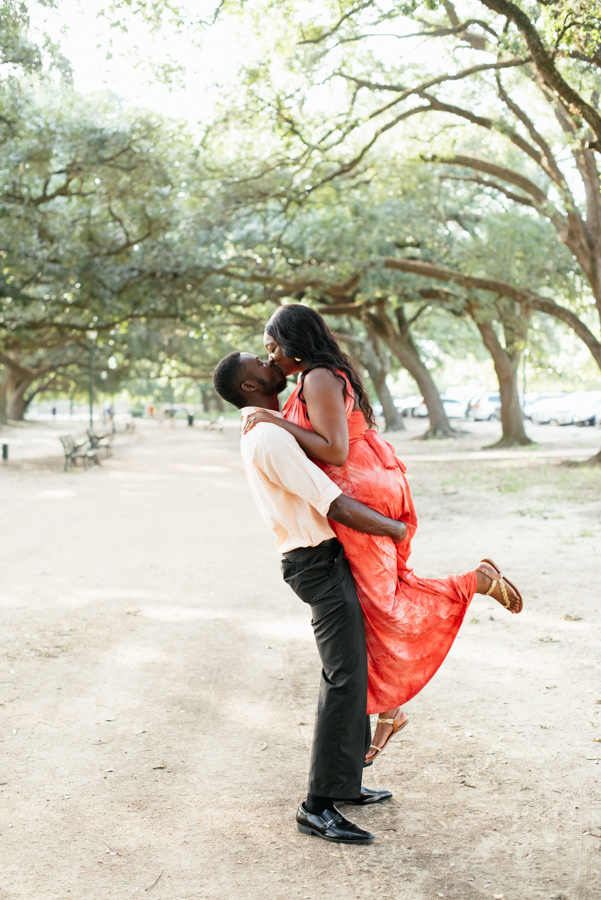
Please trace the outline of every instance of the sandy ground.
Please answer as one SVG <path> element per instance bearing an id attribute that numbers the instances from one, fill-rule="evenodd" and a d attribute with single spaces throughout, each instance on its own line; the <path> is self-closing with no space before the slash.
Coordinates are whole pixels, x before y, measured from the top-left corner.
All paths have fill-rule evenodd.
<path id="1" fill-rule="evenodd" d="M 401 900 L 500 898 L 601 898 L 601 705 L 600 651 L 601 471 L 559 468 L 560 456 L 584 457 L 601 443 L 599 429 L 539 429 L 537 448 L 496 454 L 477 451 L 499 426 L 469 425 L 470 435 L 456 442 L 417 443 L 408 435 L 394 437 L 400 454 L 406 460 L 421 522 L 412 560 L 418 573 L 431 576 L 472 568 L 483 555 L 491 555 L 521 587 L 527 605 L 521 617 L 511 617 L 489 599 L 476 598 L 449 658 L 431 684 L 406 707 L 412 722 L 365 777 L 367 786 L 391 788 L 395 799 L 379 808 L 353 809 L 354 820 L 376 832 L 376 844 L 357 848 L 330 844 L 296 833 L 293 814 L 304 793 L 319 669 L 307 609 L 282 582 L 271 535 L 254 508 L 240 462 L 235 424 L 221 434 L 144 422 L 136 435 L 117 438 L 114 457 L 89 472 L 62 472 L 59 455 L 38 461 L 25 452 L 0 469 L 1 546 L 0 618 L 3 638 L 0 660 L 0 897 L 105 900 L 136 895 L 163 900 L 394 898 Z M 19 438 L 53 436 L 40 424 L 20 427 Z"/>

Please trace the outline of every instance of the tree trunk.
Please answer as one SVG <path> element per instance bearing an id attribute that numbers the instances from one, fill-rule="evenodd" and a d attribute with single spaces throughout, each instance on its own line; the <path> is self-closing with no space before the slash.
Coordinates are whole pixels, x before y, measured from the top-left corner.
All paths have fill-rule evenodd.
<path id="1" fill-rule="evenodd" d="M 23 420 L 28 403 L 25 397 L 25 393 L 38 376 L 38 374 L 34 372 L 27 373 L 19 372 L 12 370 L 9 375 L 6 394 L 7 396 L 7 418 L 11 420 L 18 421 Z"/>
<path id="2" fill-rule="evenodd" d="M 458 436 L 452 427 L 445 412 L 437 387 L 429 371 L 421 359 L 409 331 L 409 324 L 406 319 L 401 306 L 395 310 L 399 328 L 396 332 L 391 320 L 384 310 L 383 305 L 379 305 L 378 314 L 366 313 L 369 323 L 415 380 L 422 395 L 428 411 L 429 427 L 422 437 L 426 439 Z"/>
<path id="3" fill-rule="evenodd" d="M 223 413 L 224 411 L 224 404 L 222 399 L 216 391 L 212 390 L 213 398 L 218 412 Z"/>
<path id="4" fill-rule="evenodd" d="M 7 389 L 9 374 L 9 370 L 4 366 L 0 383 L 0 423 L 7 421 Z"/>
<path id="5" fill-rule="evenodd" d="M 200 388 L 202 399 L 203 410 L 205 414 L 209 414 L 210 410 L 210 396 L 207 387 L 203 385 Z"/>
<path id="6" fill-rule="evenodd" d="M 386 381 L 389 370 L 387 355 L 383 349 L 376 333 L 372 330 L 368 329 L 369 340 L 362 343 L 358 354 L 362 363 L 368 371 L 369 376 L 382 407 L 386 432 L 406 430 L 405 423 L 394 402 Z"/>
<path id="7" fill-rule="evenodd" d="M 382 406 L 383 415 L 385 420 L 385 432 L 407 430 L 401 415 L 394 403 L 394 401 L 386 382 L 386 374 L 382 369 L 372 368 L 366 363 L 370 378 Z"/>
<path id="8" fill-rule="evenodd" d="M 520 405 L 517 380 L 517 372 L 520 357 L 518 353 L 511 355 L 502 346 L 495 332 L 491 322 L 475 322 L 482 336 L 485 345 L 491 354 L 498 380 L 501 398 L 501 413 L 502 435 L 501 439 L 489 448 L 496 448 L 528 445 L 532 443 L 525 432 L 524 425 L 523 412 Z"/>

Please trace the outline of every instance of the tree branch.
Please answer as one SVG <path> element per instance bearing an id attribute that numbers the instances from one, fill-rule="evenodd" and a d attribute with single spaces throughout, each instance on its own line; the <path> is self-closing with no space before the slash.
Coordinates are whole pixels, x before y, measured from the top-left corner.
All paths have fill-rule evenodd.
<path id="1" fill-rule="evenodd" d="M 299 45 L 313 44 L 317 44 L 322 42 L 337 32 L 341 25 L 355 14 L 373 6 L 373 0 L 367 0 L 367 2 L 361 3 L 352 8 L 339 19 L 329 30 L 322 32 L 320 36 L 316 38 L 308 39 L 299 42 Z"/>
<path id="2" fill-rule="evenodd" d="M 551 300 L 535 293 L 521 289 L 501 280 L 471 276 L 424 262 L 391 258 L 384 258 L 384 268 L 401 271 L 463 286 L 469 289 L 486 291 L 507 297 L 519 303 L 549 314 L 569 325 L 587 346 L 597 363 L 601 368 L 601 344 L 587 326 L 573 312 Z"/>
<path id="3" fill-rule="evenodd" d="M 464 79 L 480 72 L 521 66 L 530 61 L 530 57 L 514 57 L 508 60 L 485 64 L 481 64 L 467 68 L 453 75 L 446 75 L 438 76 L 412 88 L 407 88 L 400 85 L 378 83 L 348 75 L 339 71 L 334 74 L 355 83 L 360 87 L 364 87 L 371 90 L 388 91 L 399 93 L 400 97 L 396 98 L 394 102 L 400 102 L 413 94 L 420 94 L 424 91 L 441 84 Z"/>
<path id="4" fill-rule="evenodd" d="M 526 128 L 532 140 L 540 147 L 542 156 L 541 162 L 547 173 L 562 192 L 568 194 L 573 201 L 566 181 L 559 167 L 547 142 L 535 127 L 530 118 L 509 96 L 502 85 L 499 73 L 497 71 L 496 79 L 499 96 L 514 115 Z"/>
<path id="5" fill-rule="evenodd" d="M 460 155 L 446 158 L 434 156 L 430 157 L 430 161 L 450 165 L 464 166 L 501 179 L 517 186 L 533 197 L 538 207 L 544 208 L 549 206 L 548 198 L 544 191 L 528 178 L 509 168 L 475 157 Z"/>
<path id="6" fill-rule="evenodd" d="M 514 23 L 524 38 L 534 62 L 543 79 L 555 94 L 561 98 L 571 110 L 575 111 L 587 121 L 596 136 L 597 140 L 601 141 L 601 116 L 562 76 L 555 66 L 555 54 L 547 51 L 537 30 L 528 16 L 514 3 L 509 0 L 479 0 L 483 5 L 492 11 L 498 13 Z"/>
<path id="7" fill-rule="evenodd" d="M 503 194 L 509 199 L 515 202 L 532 208 L 536 208 L 536 204 L 528 198 L 522 195 L 517 194 L 509 190 L 498 183 L 487 179 L 481 178 L 475 175 L 471 176 L 461 176 L 449 175 L 445 178 L 463 182 L 467 181 L 475 183 L 485 187 L 491 188 Z"/>

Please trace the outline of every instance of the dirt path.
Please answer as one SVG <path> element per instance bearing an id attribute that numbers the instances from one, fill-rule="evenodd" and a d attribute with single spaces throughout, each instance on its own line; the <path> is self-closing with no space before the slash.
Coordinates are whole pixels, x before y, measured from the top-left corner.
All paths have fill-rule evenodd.
<path id="1" fill-rule="evenodd" d="M 393 789 L 394 800 L 381 808 L 354 811 L 354 818 L 377 834 L 374 846 L 348 848 L 297 835 L 292 819 L 304 791 L 319 668 L 306 608 L 281 581 L 271 534 L 258 518 L 242 472 L 234 426 L 221 435 L 190 429 L 143 430 L 134 438 L 120 438 L 114 458 L 91 472 L 61 473 L 59 460 L 13 463 L 0 471 L 2 521 L 0 611 L 3 640 L 0 661 L 0 899 L 109 900 L 137 895 L 174 900 L 193 898 L 265 900 L 389 897 L 407 900 L 498 898 L 601 898 L 600 653 L 601 472 L 567 470 L 531 451 L 472 460 L 467 444 L 419 445 L 401 438 L 421 521 L 412 561 L 421 575 L 468 570 L 484 555 L 491 555 L 523 589 L 526 612 L 512 618 L 496 604 L 477 597 L 451 655 L 432 683 L 407 708 L 412 722 L 370 772 L 367 785 Z M 588 429 L 579 444 L 595 442 Z"/>

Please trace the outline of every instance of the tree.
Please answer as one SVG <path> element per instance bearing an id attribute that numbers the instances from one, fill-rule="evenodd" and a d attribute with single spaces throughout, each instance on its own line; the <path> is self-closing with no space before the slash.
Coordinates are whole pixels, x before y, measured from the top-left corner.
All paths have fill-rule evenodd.
<path id="1" fill-rule="evenodd" d="M 41 71 L 45 63 L 51 68 L 56 68 L 64 78 L 70 78 L 71 72 L 70 64 L 62 54 L 59 47 L 44 33 L 36 37 L 31 34 L 30 8 L 35 5 L 50 8 L 57 8 L 59 0 L 34 0 L 28 3 L 23 0 L 0 0 L 0 65 L 6 65 L 13 75 L 31 74 Z"/>
<path id="2" fill-rule="evenodd" d="M 382 342 L 374 331 L 366 331 L 365 336 L 358 334 L 354 324 L 353 319 L 349 319 L 349 326 L 345 329 L 339 325 L 335 329 L 340 338 L 350 345 L 351 352 L 369 377 L 382 408 L 382 412 L 385 422 L 385 432 L 406 430 L 402 417 L 397 408 L 387 383 L 387 379 L 390 372 L 390 357 Z"/>
<path id="3" fill-rule="evenodd" d="M 500 281 L 504 282 L 500 295 L 553 316 L 572 327 L 600 362 L 601 345 L 589 325 L 590 297 L 601 321 L 601 186 L 596 152 L 601 151 L 598 75 L 599 65 L 597 3 L 589 6 L 576 0 L 552 0 L 531 4 L 527 11 L 510 0 L 478 0 L 478 14 L 462 19 L 451 0 L 399 5 L 385 0 L 368 0 L 341 8 L 328 22 L 322 6 L 308 10 L 289 3 L 288 63 L 291 78 L 279 89 L 273 88 L 269 60 L 254 74 L 247 97 L 254 105 L 271 111 L 282 135 L 279 169 L 287 171 L 298 203 L 336 179 L 356 180 L 372 177 L 379 163 L 374 154 L 376 145 L 397 146 L 395 135 L 429 145 L 423 159 L 449 167 L 449 173 L 550 223 L 574 258 L 570 279 L 580 281 L 582 292 L 574 304 L 563 300 L 572 293 L 567 282 L 552 296 L 548 290 L 530 291 L 503 279 L 479 276 L 478 289 L 487 291 L 487 280 L 495 295 Z M 433 43 L 426 73 L 419 63 L 399 64 L 380 51 L 384 32 L 388 40 L 407 41 L 416 35 Z M 315 102 L 315 83 L 330 85 L 335 96 L 341 97 L 340 85 L 347 85 L 348 106 Z M 405 272 L 424 272 L 414 253 Z M 437 279 L 436 267 L 429 267 L 428 274 Z M 473 274 L 459 268 L 458 277 Z"/>
<path id="4" fill-rule="evenodd" d="M 0 360 L 4 368 L 0 380 L 5 416 L 20 418 L 33 394 L 45 383 L 55 388 L 63 370 L 86 361 L 87 332 L 94 329 L 108 348 L 126 344 L 128 328 L 131 322 L 182 321 L 189 313 L 198 319 L 199 303 L 187 274 L 196 272 L 203 252 L 212 259 L 214 241 L 221 247 L 219 220 L 224 210 L 212 197 L 211 184 L 193 141 L 178 127 L 142 112 L 126 115 L 111 101 L 88 103 L 66 88 L 51 96 L 40 89 L 28 91 L 22 85 L 10 123 L 5 123 L 0 153 L 0 211 L 5 229 L 0 253 L 4 266 L 0 292 Z"/>
<path id="5" fill-rule="evenodd" d="M 503 401 L 501 446 L 528 443 L 518 394 L 517 371 L 534 308 L 502 293 L 496 298 L 474 285 L 465 290 L 442 289 L 433 278 L 423 287 L 400 273 L 422 266 L 423 273 L 450 265 L 498 276 L 510 276 L 526 286 L 533 297 L 536 286 L 545 291 L 570 284 L 571 258 L 548 223 L 514 208 L 506 198 L 482 197 L 476 187 L 448 178 L 445 166 L 425 168 L 421 165 L 379 156 L 377 173 L 368 184 L 352 187 L 339 179 L 311 196 L 300 207 L 268 201 L 263 219 L 255 206 L 255 228 L 246 227 L 226 268 L 228 276 L 264 288 L 265 297 L 279 303 L 287 297 L 314 301 L 327 316 L 347 315 L 362 323 L 373 340 L 382 341 L 415 379 L 430 411 L 429 435 L 453 435 L 431 369 L 412 333 L 429 337 L 432 304 L 438 304 L 453 317 L 471 317 L 494 360 Z M 454 331 L 450 321 L 447 327 L 458 341 L 473 341 L 473 330 Z M 572 285 L 570 298 L 576 300 L 579 291 Z M 445 341 L 443 328 L 434 340 Z"/>
<path id="6" fill-rule="evenodd" d="M 389 247 L 391 218 L 407 217 L 409 201 L 405 204 L 378 185 L 351 192 L 334 185 L 299 210 L 289 204 L 287 194 L 261 203 L 254 197 L 250 202 L 251 213 L 231 237 L 227 261 L 207 275 L 253 287 L 255 293 L 249 297 L 243 293 L 245 303 L 267 302 L 279 303 L 288 298 L 313 300 L 328 315 L 351 315 L 367 328 L 369 322 L 364 313 L 369 303 L 373 304 L 386 293 L 395 294 L 395 278 L 389 277 L 385 267 L 376 265 L 374 257 Z M 448 420 L 432 375 L 423 361 L 409 331 L 412 321 L 407 317 L 393 340 L 371 324 L 366 337 L 376 345 L 382 338 L 388 348 L 416 380 L 428 406 L 431 424 L 426 436 L 454 435 L 454 431 Z M 230 298 L 229 309 L 236 308 L 236 299 Z M 399 320 L 405 315 L 400 307 L 395 317 Z"/>

